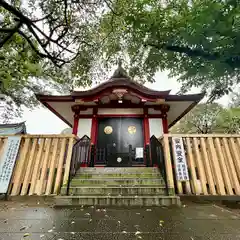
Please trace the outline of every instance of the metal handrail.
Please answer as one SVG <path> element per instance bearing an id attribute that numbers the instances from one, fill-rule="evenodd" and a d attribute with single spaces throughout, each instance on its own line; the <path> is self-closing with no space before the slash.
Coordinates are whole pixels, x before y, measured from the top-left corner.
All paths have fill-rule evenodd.
<path id="1" fill-rule="evenodd" d="M 166 173 L 166 169 L 164 155 L 162 143 L 153 135 L 150 140 L 151 148 L 151 152 L 152 160 L 156 162 L 159 169 L 161 173 L 165 183 L 167 195 L 169 195 L 169 190 Z"/>
<path id="2" fill-rule="evenodd" d="M 90 148 L 90 138 L 86 135 L 85 135 L 74 144 L 72 153 L 71 162 L 68 180 L 67 187 L 67 195 L 69 195 L 70 182 L 76 174 L 76 173 L 80 168 L 81 164 L 88 164 Z"/>

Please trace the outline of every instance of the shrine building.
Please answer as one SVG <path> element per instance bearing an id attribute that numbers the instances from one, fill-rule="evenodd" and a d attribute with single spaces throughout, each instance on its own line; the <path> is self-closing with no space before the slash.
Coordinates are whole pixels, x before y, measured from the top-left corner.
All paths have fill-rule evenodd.
<path id="1" fill-rule="evenodd" d="M 72 91 L 70 95 L 61 96 L 37 94 L 37 99 L 45 106 L 73 129 L 72 133 L 76 135 L 80 138 L 84 137 L 88 137 L 95 149 L 94 166 L 133 166 L 137 165 L 146 166 L 146 160 L 144 160 L 144 152 L 150 144 L 150 138 L 153 136 L 159 138 L 165 133 L 195 106 L 204 96 L 204 94 L 180 95 L 170 94 L 170 90 L 164 91 L 158 91 L 150 89 L 130 79 L 123 68 L 119 66 L 110 79 L 89 90 L 83 91 Z M 130 161 L 128 156 L 134 152 L 134 156 Z"/>

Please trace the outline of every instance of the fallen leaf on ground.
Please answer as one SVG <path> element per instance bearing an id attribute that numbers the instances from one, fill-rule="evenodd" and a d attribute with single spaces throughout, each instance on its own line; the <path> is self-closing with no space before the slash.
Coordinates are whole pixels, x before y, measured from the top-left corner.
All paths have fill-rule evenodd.
<path id="1" fill-rule="evenodd" d="M 23 236 L 23 237 L 27 237 L 31 235 L 29 233 L 25 233 Z"/>
<path id="2" fill-rule="evenodd" d="M 74 224 L 75 222 L 76 221 L 72 221 L 71 224 Z"/>
<path id="3" fill-rule="evenodd" d="M 74 233 L 76 232 L 71 232 L 72 235 L 76 234 Z"/>
<path id="4" fill-rule="evenodd" d="M 20 232 L 21 231 L 27 228 L 28 227 L 24 226 L 20 228 Z"/>
<path id="5" fill-rule="evenodd" d="M 135 234 L 136 235 L 138 235 L 142 233 L 140 231 L 136 231 Z"/>
<path id="6" fill-rule="evenodd" d="M 54 229 L 52 229 L 48 230 L 49 233 L 54 231 L 52 230 Z"/>

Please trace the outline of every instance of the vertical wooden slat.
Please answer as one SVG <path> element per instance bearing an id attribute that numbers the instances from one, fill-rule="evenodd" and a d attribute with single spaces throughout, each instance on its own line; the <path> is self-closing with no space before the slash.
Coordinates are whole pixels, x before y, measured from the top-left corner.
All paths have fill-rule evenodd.
<path id="1" fill-rule="evenodd" d="M 43 162 L 42 167 L 42 169 L 39 183 L 38 187 L 36 191 L 37 195 L 41 195 L 43 190 L 44 185 L 44 181 L 46 177 L 48 163 L 49 157 L 49 153 L 52 142 L 52 140 L 53 139 L 49 138 L 45 141 L 47 141 L 46 149 Z"/>
<path id="2" fill-rule="evenodd" d="M 227 189 L 227 193 L 231 195 L 233 195 L 233 192 L 230 179 L 227 169 L 227 168 L 224 158 L 223 153 L 219 139 L 220 138 L 216 138 L 215 141 L 217 152 L 219 163 L 223 176 L 224 181 L 226 189 Z"/>
<path id="3" fill-rule="evenodd" d="M 217 191 L 218 189 L 220 195 L 226 195 L 225 189 L 224 187 L 222 174 L 218 160 L 218 159 L 212 137 L 209 137 L 207 140 L 208 143 L 210 147 L 210 154 L 212 161 L 214 168 L 213 166 L 213 171 L 215 171 Z"/>
<path id="4" fill-rule="evenodd" d="M 230 149 L 232 153 L 233 159 L 233 160 L 237 173 L 239 173 L 238 176 L 239 182 L 240 180 L 240 157 L 239 153 L 237 149 L 238 145 L 237 147 L 237 141 L 236 144 L 233 138 L 230 138 Z"/>
<path id="5" fill-rule="evenodd" d="M 192 149 L 189 137 L 186 138 L 187 148 L 188 156 L 187 161 L 188 159 L 188 165 L 190 169 L 191 180 L 193 193 L 197 194 L 198 196 L 199 192 L 199 191 L 198 187 L 196 174 L 195 169 L 194 159 L 193 156 Z"/>
<path id="6" fill-rule="evenodd" d="M 200 138 L 201 145 L 201 149 L 203 154 L 203 157 L 202 157 L 205 170 L 208 184 L 209 184 L 209 189 L 211 194 L 216 195 L 216 191 L 215 186 L 213 179 L 213 176 L 211 171 L 210 162 L 210 158 L 209 160 L 206 148 L 205 139 L 207 138 Z"/>
<path id="7" fill-rule="evenodd" d="M 167 135 L 164 135 L 163 139 L 164 151 L 166 172 L 168 187 L 168 188 L 173 189 L 174 189 L 174 183 L 172 167 L 170 151 L 169 144 L 169 140 Z"/>
<path id="8" fill-rule="evenodd" d="M 196 155 L 196 165 L 198 169 L 200 180 L 202 188 L 203 194 L 206 195 L 208 194 L 206 184 L 206 179 L 204 170 L 201 157 L 199 151 L 198 146 L 198 142 L 196 137 L 193 138 L 193 143 Z"/>
<path id="9" fill-rule="evenodd" d="M 40 140 L 40 143 L 37 154 L 35 164 L 33 171 L 32 177 L 31 180 L 31 185 L 29 193 L 29 195 L 33 195 L 35 192 L 35 190 L 37 182 L 37 178 L 39 171 L 39 167 L 41 158 L 43 153 L 43 149 L 45 141 L 44 137 L 43 139 L 42 137 Z"/>
<path id="10" fill-rule="evenodd" d="M 14 181 L 13 187 L 11 195 L 18 195 L 20 189 L 21 183 L 20 179 L 21 181 L 22 174 L 24 169 L 23 168 L 28 151 L 29 144 L 30 142 L 30 138 L 26 138 L 25 141 L 23 149 L 20 156 L 19 160 L 18 160 L 19 162 L 16 169 L 15 170 L 16 173 L 15 177 L 13 181 Z"/>
<path id="11" fill-rule="evenodd" d="M 182 182 L 177 180 L 176 182 L 178 191 L 178 194 L 183 194 Z M 174 163 L 176 163 L 176 157 L 174 153 L 173 155 Z M 172 144 L 171 148 L 172 146 L 172 152 L 174 152 L 174 145 Z M 175 165 L 175 170 L 176 172 L 177 168 Z"/>
<path id="12" fill-rule="evenodd" d="M 238 148 L 240 148 L 240 138 L 237 138 L 236 140 L 238 144 Z"/>
<path id="13" fill-rule="evenodd" d="M 28 185 L 30 181 L 31 175 L 30 177 L 31 170 L 33 166 L 34 158 L 36 147 L 36 146 L 38 139 L 33 139 L 33 143 L 31 147 L 31 150 L 29 160 L 26 167 L 26 171 L 23 183 L 23 186 L 21 191 L 21 195 L 25 195 L 27 194 L 28 186 Z"/>
<path id="14" fill-rule="evenodd" d="M 233 163 L 232 157 L 229 149 L 228 143 L 226 138 L 221 139 L 223 140 L 223 146 L 225 150 L 226 155 L 226 159 L 229 169 L 232 179 L 232 183 L 235 190 L 235 193 L 239 195 L 240 193 L 240 187 L 236 171 L 235 167 Z"/>
<path id="15" fill-rule="evenodd" d="M 62 141 L 60 153 L 59 160 L 58 164 L 57 171 L 56 179 L 54 189 L 54 194 L 57 194 L 59 190 L 61 182 L 62 172 L 64 159 L 64 155 L 66 147 L 66 138 L 62 139 Z"/>
<path id="16" fill-rule="evenodd" d="M 73 146 L 73 142 L 74 138 L 70 138 L 69 142 L 67 155 L 66 160 L 65 169 L 63 181 L 63 185 L 67 184 L 69 176 L 70 167 L 71 165 L 71 161 Z"/>
<path id="17" fill-rule="evenodd" d="M 50 195 L 52 190 L 52 186 L 54 177 L 55 169 L 57 158 L 56 159 L 58 149 L 58 145 L 59 139 L 57 138 L 53 140 L 53 147 L 54 145 L 52 155 L 50 168 L 48 182 L 47 181 L 46 193 L 44 194 L 49 195 Z"/>

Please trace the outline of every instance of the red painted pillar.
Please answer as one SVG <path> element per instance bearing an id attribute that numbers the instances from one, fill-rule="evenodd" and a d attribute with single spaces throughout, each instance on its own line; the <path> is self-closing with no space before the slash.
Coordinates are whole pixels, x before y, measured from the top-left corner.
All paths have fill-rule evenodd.
<path id="1" fill-rule="evenodd" d="M 144 117 L 143 121 L 144 131 L 144 146 L 149 145 L 150 143 L 150 137 L 149 122 L 148 113 L 148 109 L 144 109 Z"/>
<path id="2" fill-rule="evenodd" d="M 80 115 L 80 106 L 78 105 L 74 105 L 73 107 L 72 105 L 72 110 L 74 113 L 74 118 L 73 129 L 72 133 L 75 135 L 77 135 L 78 130 L 78 126 Z"/>
<path id="3" fill-rule="evenodd" d="M 160 108 L 162 115 L 162 121 L 163 133 L 166 134 L 168 133 L 168 127 L 167 114 L 168 110 L 169 112 L 170 106 L 168 105 L 164 105 L 166 104 L 160 106 L 162 107 Z"/>
<path id="4" fill-rule="evenodd" d="M 97 135 L 97 109 L 94 108 L 93 111 L 92 123 L 91 132 L 91 144 L 92 144 L 96 145 Z"/>
<path id="5" fill-rule="evenodd" d="M 72 134 L 77 135 L 78 130 L 79 116 L 78 114 L 74 114 L 74 122 Z"/>
<path id="6" fill-rule="evenodd" d="M 163 133 L 166 134 L 168 133 L 168 126 L 167 115 L 166 117 L 162 117 Z"/>

